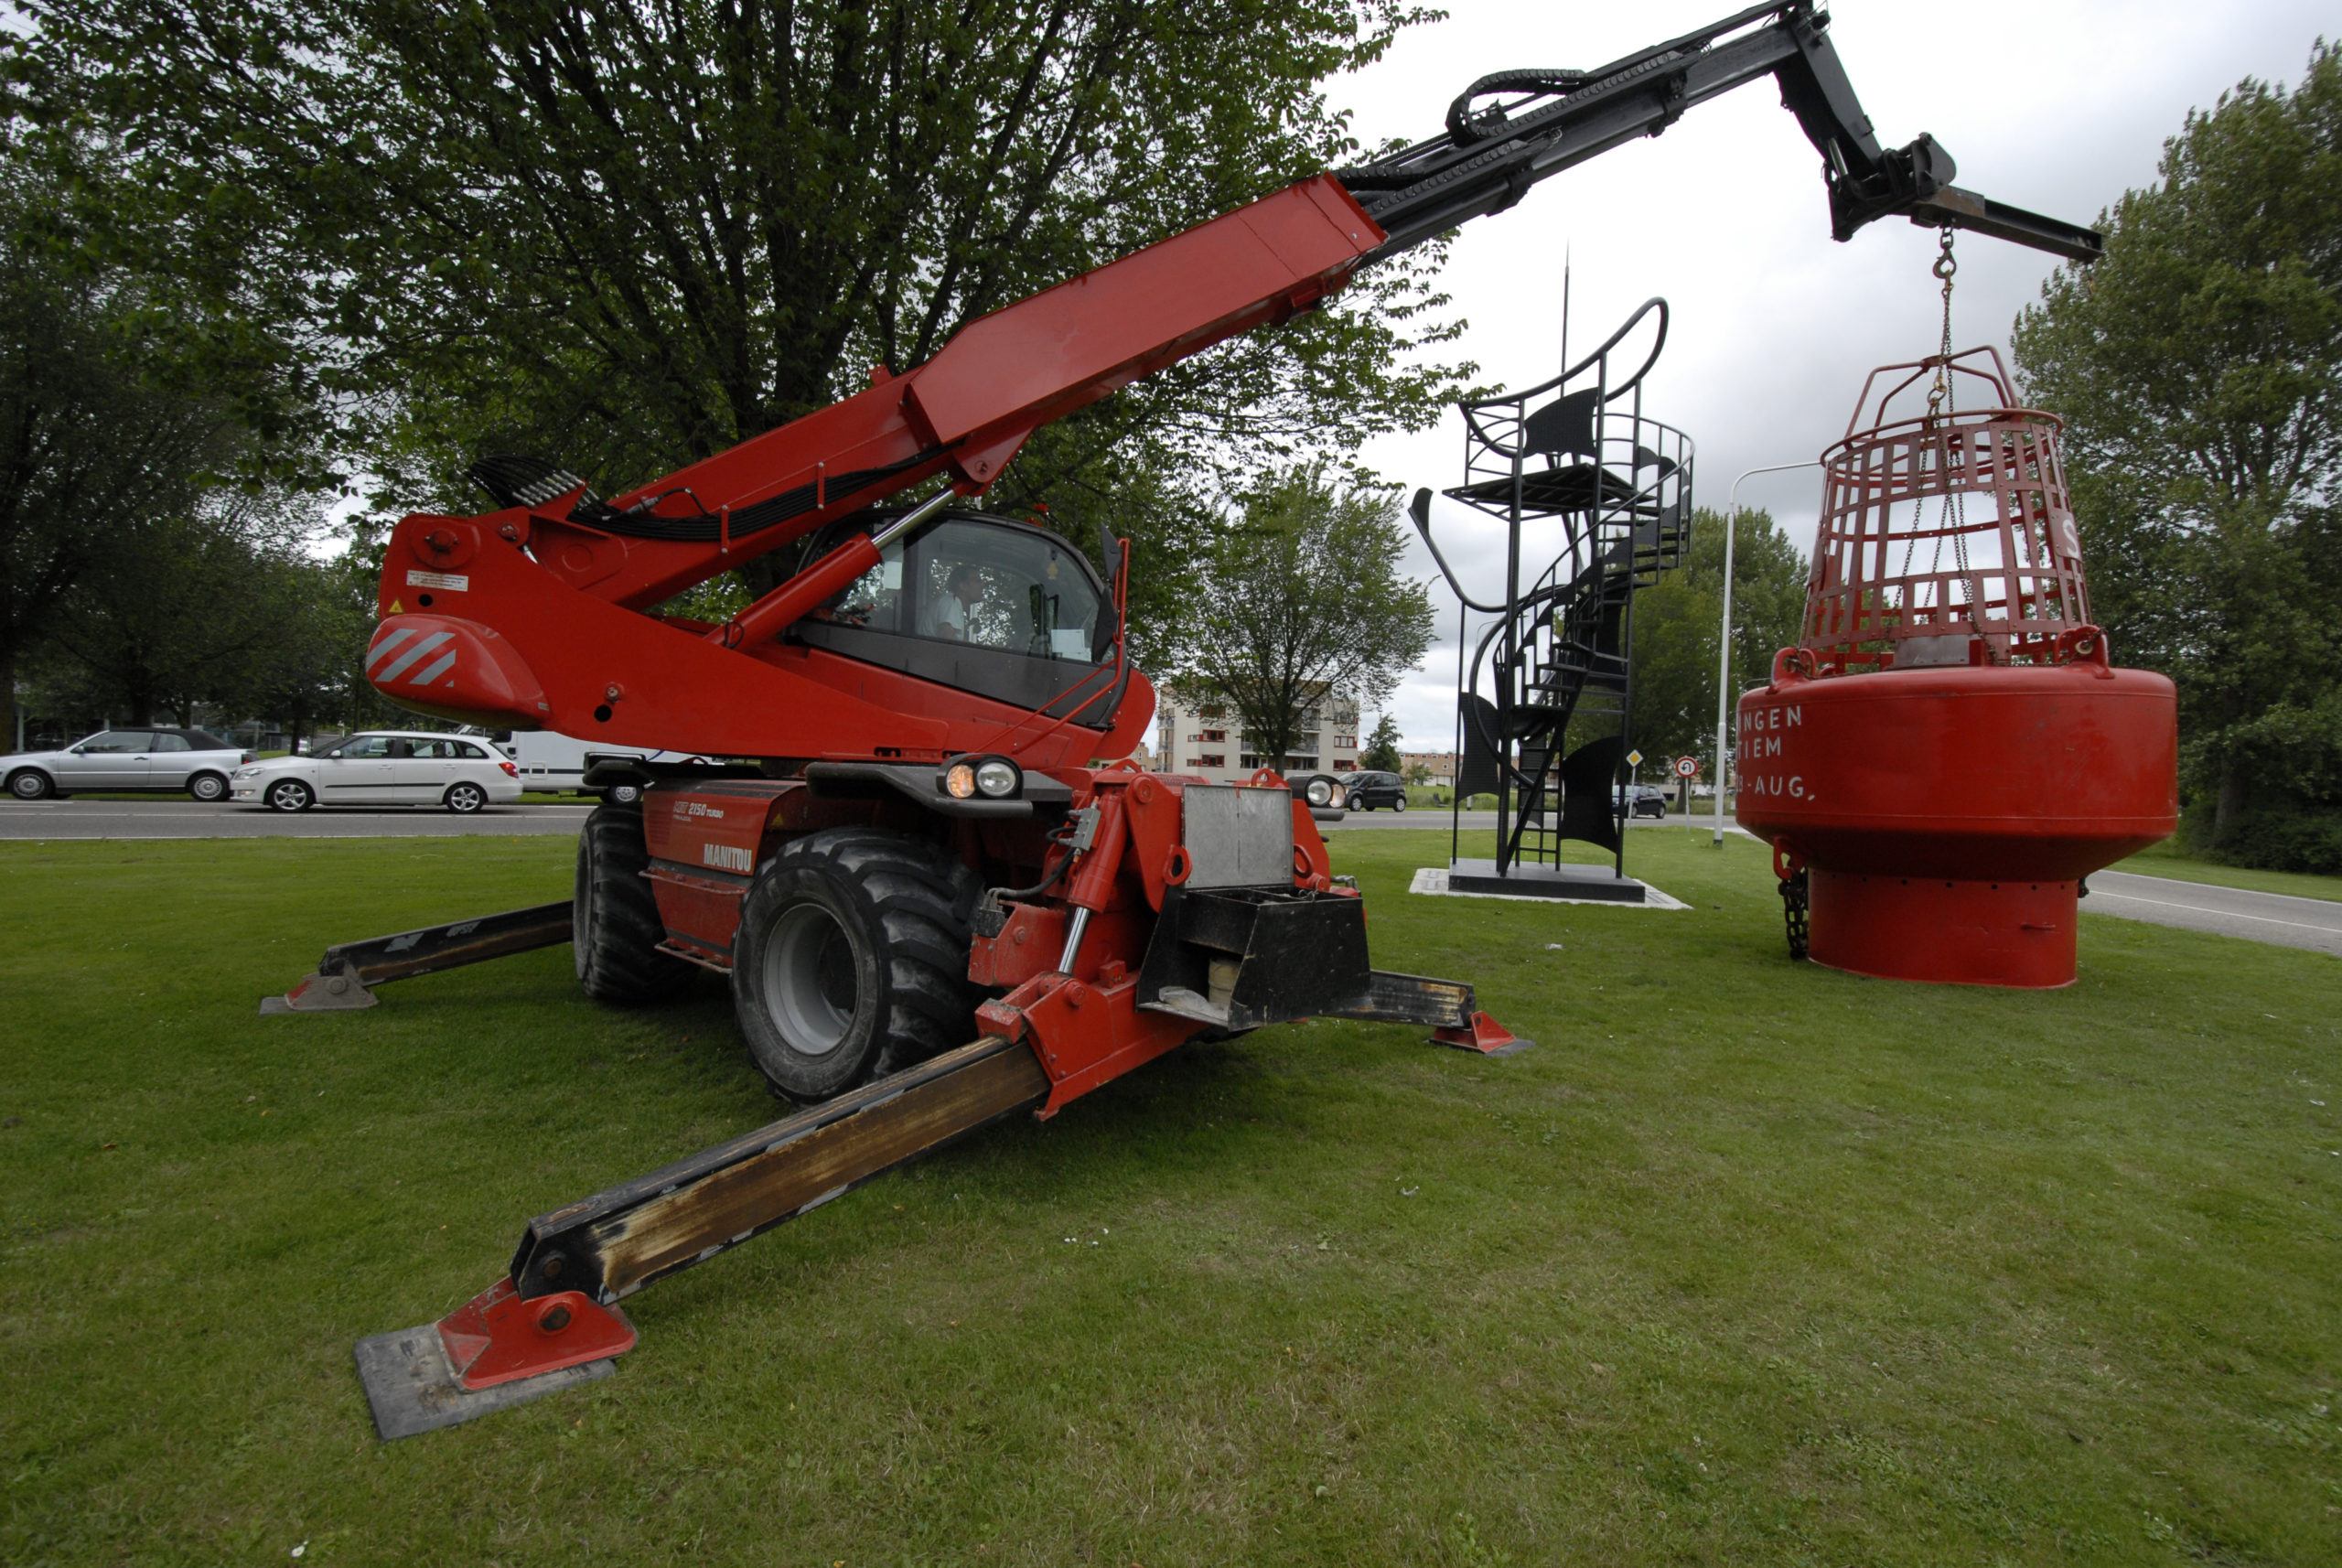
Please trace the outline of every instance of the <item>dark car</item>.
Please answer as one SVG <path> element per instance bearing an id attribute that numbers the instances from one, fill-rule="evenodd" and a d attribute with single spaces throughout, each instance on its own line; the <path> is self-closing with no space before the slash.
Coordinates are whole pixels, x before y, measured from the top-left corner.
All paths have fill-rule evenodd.
<path id="1" fill-rule="evenodd" d="M 1369 811 L 1384 806 L 1402 811 L 1407 809 L 1406 786 L 1397 773 L 1369 770 L 1353 773 L 1344 781 L 1346 804 L 1349 810 Z"/>
<path id="2" fill-rule="evenodd" d="M 1667 794 L 1658 787 L 1638 785 L 1618 786 L 1614 795 L 1614 803 L 1624 805 L 1631 799 L 1631 805 L 1628 814 L 1633 817 L 1664 818 L 1667 813 Z"/>

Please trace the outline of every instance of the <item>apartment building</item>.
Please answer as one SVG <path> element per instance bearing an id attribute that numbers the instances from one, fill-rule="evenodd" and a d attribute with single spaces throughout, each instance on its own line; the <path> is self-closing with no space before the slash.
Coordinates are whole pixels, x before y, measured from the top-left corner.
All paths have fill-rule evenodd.
<path id="1" fill-rule="evenodd" d="M 1353 700 L 1324 693 L 1304 711 L 1294 750 L 1282 758 L 1262 757 L 1249 743 L 1231 706 L 1222 702 L 1166 691 L 1159 692 L 1157 748 L 1161 771 L 1200 776 L 1213 782 L 1241 782 L 1264 765 L 1291 779 L 1318 773 L 1339 774 L 1359 768 L 1359 708 Z"/>
<path id="2" fill-rule="evenodd" d="M 1419 765 L 1428 770 L 1424 782 L 1436 787 L 1449 787 L 1455 782 L 1456 759 L 1454 752 L 1422 752 L 1403 751 L 1400 753 L 1402 776 L 1412 778 L 1413 769 Z"/>

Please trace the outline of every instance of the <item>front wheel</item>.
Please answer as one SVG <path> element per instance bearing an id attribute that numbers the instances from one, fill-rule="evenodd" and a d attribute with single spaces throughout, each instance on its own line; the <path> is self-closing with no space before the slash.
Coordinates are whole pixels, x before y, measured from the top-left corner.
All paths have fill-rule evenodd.
<path id="1" fill-rule="evenodd" d="M 791 841 L 760 871 L 745 899 L 733 945 L 736 1017 L 757 1066 L 779 1091 L 797 1101 L 822 1101 L 972 1040 L 976 993 L 967 981 L 972 917 L 982 886 L 957 856 L 929 841 L 869 827 L 826 829 Z"/>
<path id="2" fill-rule="evenodd" d="M 644 1003 L 668 996 L 692 975 L 687 962 L 657 950 L 666 933 L 650 884 L 643 875 L 650 864 L 640 811 L 604 805 L 592 811 L 580 833 L 573 902 L 573 952 L 575 976 L 589 997 L 619 1004 Z"/>
<path id="3" fill-rule="evenodd" d="M 228 781 L 219 774 L 207 772 L 195 775 L 188 782 L 188 790 L 191 797 L 199 802 L 212 803 L 224 799 L 228 792 Z"/>
<path id="4" fill-rule="evenodd" d="M 272 810 L 288 812 L 306 811 L 315 802 L 315 794 L 306 784 L 297 779 L 283 779 L 270 785 L 264 794 L 264 801 Z"/>
<path id="5" fill-rule="evenodd" d="M 443 805 L 450 811 L 458 814 L 468 814 L 478 811 L 487 804 L 487 794 L 480 786 L 470 782 L 458 782 L 449 787 L 443 797 Z"/>
<path id="6" fill-rule="evenodd" d="M 39 800 L 53 793 L 53 785 L 48 775 L 27 768 L 10 776 L 7 781 L 8 790 L 15 798 L 25 800 Z"/>

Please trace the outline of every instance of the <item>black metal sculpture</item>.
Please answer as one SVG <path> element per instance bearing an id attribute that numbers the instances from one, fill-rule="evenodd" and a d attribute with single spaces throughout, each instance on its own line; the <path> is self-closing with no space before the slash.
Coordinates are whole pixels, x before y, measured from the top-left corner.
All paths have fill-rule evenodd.
<path id="1" fill-rule="evenodd" d="M 1417 491 L 1411 510 L 1419 532 L 1463 607 L 1493 617 L 1466 660 L 1459 645 L 1460 748 L 1456 798 L 1459 843 L 1462 801 L 1483 792 L 1497 796 L 1499 839 L 1495 861 L 1453 860 L 1450 889 L 1641 901 L 1645 889 L 1624 875 L 1624 823 L 1633 803 L 1620 785 L 1632 723 L 1632 596 L 1678 563 L 1689 542 L 1693 446 L 1684 434 L 1643 414 L 1643 384 L 1666 343 L 1668 304 L 1655 297 L 1640 306 L 1599 348 L 1553 379 L 1523 392 L 1465 402 L 1466 482 L 1444 493 L 1507 522 L 1504 598 L 1486 604 L 1468 596 L 1431 534 L 1429 489 Z M 1523 521 L 1557 519 L 1564 544 L 1526 588 L 1521 557 Z M 1629 376 L 1615 374 L 1619 345 L 1654 311 L 1658 318 L 1649 351 Z M 1559 845 L 1573 838 L 1612 850 L 1609 869 L 1564 865 Z M 1569 746 L 1573 728 L 1607 732 Z"/>

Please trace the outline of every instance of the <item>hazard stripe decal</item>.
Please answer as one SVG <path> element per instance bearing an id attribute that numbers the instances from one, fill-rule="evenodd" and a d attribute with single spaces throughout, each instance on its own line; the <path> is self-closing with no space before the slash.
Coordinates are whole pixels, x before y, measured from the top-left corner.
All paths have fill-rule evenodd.
<path id="1" fill-rule="evenodd" d="M 372 677 L 379 683 L 386 683 L 393 681 L 435 649 L 452 640 L 454 633 L 442 631 L 420 639 L 398 658 Z"/>

